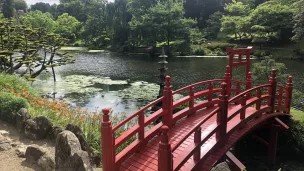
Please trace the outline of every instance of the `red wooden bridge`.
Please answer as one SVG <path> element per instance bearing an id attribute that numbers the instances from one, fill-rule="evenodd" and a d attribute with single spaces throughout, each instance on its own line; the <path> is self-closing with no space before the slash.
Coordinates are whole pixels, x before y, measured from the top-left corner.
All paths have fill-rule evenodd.
<path id="1" fill-rule="evenodd" d="M 252 87 L 251 73 L 249 71 L 249 58 L 253 48 L 236 49 L 226 48 L 229 55 L 229 64 L 226 69 L 223 79 L 218 79 L 199 82 L 185 87 L 175 91 L 171 90 L 170 76 L 166 77 L 164 96 L 149 104 L 130 116 L 120 123 L 113 127 L 109 118 L 109 109 L 103 109 L 103 118 L 101 128 L 102 140 L 102 166 L 104 171 L 131 170 L 129 171 L 145 170 L 172 171 L 183 170 L 187 171 L 191 170 L 208 171 L 217 163 L 222 161 L 223 157 L 231 161 L 236 170 L 242 170 L 246 167 L 229 151 L 233 145 L 245 135 L 262 126 L 266 126 L 270 129 L 269 140 L 266 141 L 257 137 L 258 140 L 268 146 L 269 161 L 273 163 L 275 160 L 278 131 L 281 128 L 289 128 L 278 118 L 285 115 L 289 116 L 290 112 L 292 93 L 292 76 L 289 77 L 286 86 L 277 85 L 276 78 L 276 71 L 273 69 L 268 84 Z M 232 79 L 232 68 L 236 67 L 246 65 L 246 81 L 244 82 Z M 125 132 L 117 137 L 115 133 L 118 129 L 123 127 L 129 122 L 136 120 L 137 124 L 130 128 Z M 149 114 L 146 113 L 152 107 L 162 102 L 162 107 L 158 110 Z M 175 101 L 173 99 L 173 95 L 187 93 L 188 95 Z M 181 110 L 175 111 L 180 105 L 189 106 Z M 157 124 L 151 124 L 160 118 L 161 122 Z M 121 151 L 116 150 L 122 146 L 127 146 Z M 128 146 L 124 145 L 128 140 Z"/>

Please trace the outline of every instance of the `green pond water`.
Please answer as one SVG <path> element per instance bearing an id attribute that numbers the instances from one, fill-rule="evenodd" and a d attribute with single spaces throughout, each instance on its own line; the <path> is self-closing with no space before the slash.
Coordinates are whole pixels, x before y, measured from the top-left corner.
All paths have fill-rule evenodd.
<path id="1" fill-rule="evenodd" d="M 43 74 L 32 84 L 36 87 L 44 94 L 56 92 L 55 98 L 64 98 L 74 106 L 83 108 L 87 108 L 91 111 L 95 111 L 96 107 L 102 108 L 105 107 L 110 107 L 116 112 L 124 112 L 130 114 L 136 111 L 153 100 L 157 97 L 159 88 L 158 84 L 159 80 L 158 61 L 161 59 L 155 58 L 151 58 L 144 55 L 128 55 L 116 53 L 82 53 L 76 56 L 76 63 L 58 67 L 56 71 L 58 81 L 54 84 L 51 74 Z M 172 88 L 175 90 L 192 83 L 210 79 L 222 78 L 225 71 L 225 67 L 228 63 L 228 58 L 168 58 L 168 69 L 167 74 L 172 78 Z M 286 64 L 287 72 L 294 76 L 295 87 L 300 90 L 304 91 L 304 61 L 280 60 Z M 236 68 L 233 73 L 234 79 L 244 79 L 245 75 L 244 68 Z M 252 60 L 253 63 L 258 61 Z"/>

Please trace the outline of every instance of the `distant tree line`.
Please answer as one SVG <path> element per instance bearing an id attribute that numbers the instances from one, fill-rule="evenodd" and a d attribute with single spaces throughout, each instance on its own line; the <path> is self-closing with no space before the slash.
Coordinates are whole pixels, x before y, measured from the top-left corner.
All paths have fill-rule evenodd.
<path id="1" fill-rule="evenodd" d="M 36 3 L 28 8 L 23 0 L 1 0 L 1 9 L 4 17 L 8 18 L 16 16 L 16 11 L 21 10 L 27 13 L 19 19 L 24 24 L 30 25 L 34 28 L 43 27 L 68 39 L 77 44 L 82 44 L 93 47 L 110 47 L 113 49 L 126 49 L 138 46 L 150 46 L 154 47 L 165 46 L 173 50 L 178 49 L 181 51 L 189 49 L 191 44 L 196 43 L 203 43 L 205 40 L 224 39 L 240 41 L 246 41 L 260 45 L 267 43 L 278 43 L 294 41 L 298 41 L 302 39 L 304 35 L 304 26 L 303 22 L 304 14 L 304 0 L 116 0 L 113 2 L 108 2 L 104 0 L 60 0 L 60 4 Z"/>

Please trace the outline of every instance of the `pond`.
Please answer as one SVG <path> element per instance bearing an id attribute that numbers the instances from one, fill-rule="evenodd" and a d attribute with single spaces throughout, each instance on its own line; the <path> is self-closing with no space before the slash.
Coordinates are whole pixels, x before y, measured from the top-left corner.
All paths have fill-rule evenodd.
<path id="1" fill-rule="evenodd" d="M 159 58 L 154 58 L 144 55 L 130 55 L 115 53 L 82 53 L 76 56 L 76 63 L 58 67 L 56 71 L 58 81 L 54 84 L 51 74 L 44 74 L 40 76 L 38 80 L 33 83 L 42 93 L 51 95 L 55 92 L 55 97 L 64 99 L 73 105 L 84 109 L 87 108 L 91 111 L 106 107 L 110 107 L 116 112 L 124 112 L 130 114 L 136 111 L 148 103 L 152 101 L 157 97 L 159 88 L 158 84 L 159 80 Z M 209 79 L 222 78 L 225 71 L 225 67 L 228 63 L 228 58 L 169 58 L 168 63 L 169 61 L 167 74 L 171 76 L 172 82 L 172 88 L 175 90 L 189 84 Z M 295 87 L 300 90 L 304 91 L 304 61 L 282 60 L 279 62 L 284 62 L 287 68 L 287 72 L 294 76 Z M 233 74 L 235 78 L 245 78 L 244 70 L 241 68 L 235 70 Z M 257 60 L 252 60 L 252 63 L 257 62 Z"/>

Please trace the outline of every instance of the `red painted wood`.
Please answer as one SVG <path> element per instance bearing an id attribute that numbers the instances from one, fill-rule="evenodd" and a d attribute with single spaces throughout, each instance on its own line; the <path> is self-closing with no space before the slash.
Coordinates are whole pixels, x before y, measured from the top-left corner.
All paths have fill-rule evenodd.
<path id="1" fill-rule="evenodd" d="M 161 129 L 162 134 L 160 138 L 161 139 L 159 144 L 158 155 L 158 171 L 173 171 L 173 158 L 171 149 L 171 145 L 169 142 L 168 131 L 169 133 L 169 127 L 165 126 L 164 125 Z"/>
<path id="2" fill-rule="evenodd" d="M 292 95 L 293 85 L 292 76 L 289 76 L 288 78 L 288 82 L 286 86 L 286 92 L 285 97 L 288 99 L 285 99 L 285 102 L 284 107 L 288 109 L 288 113 L 290 114 L 291 104 L 292 99 Z"/>
<path id="3" fill-rule="evenodd" d="M 101 134 L 102 138 L 101 139 L 101 143 L 103 146 L 102 158 L 103 164 L 103 170 L 106 171 L 113 171 L 114 169 L 114 144 L 113 139 L 112 126 L 109 116 L 110 109 L 103 109 L 102 112 L 103 112 L 103 116 L 101 126 Z"/>
<path id="4" fill-rule="evenodd" d="M 164 110 L 164 114 L 162 120 L 163 124 L 167 126 L 171 127 L 173 123 L 173 98 L 171 86 L 171 80 L 169 76 L 167 76 L 164 90 L 164 99 L 162 109 Z"/>
<path id="5" fill-rule="evenodd" d="M 243 171 L 247 168 L 244 166 L 245 165 L 241 163 L 232 153 L 228 151 L 226 154 L 226 155 L 228 159 L 228 160 L 232 162 L 234 167 L 233 168 L 232 170 L 237 171 Z"/>
<path id="6" fill-rule="evenodd" d="M 103 155 L 102 153 L 103 170 L 107 171 L 122 170 L 129 170 L 133 171 L 138 170 L 161 170 L 165 171 L 182 170 L 198 170 L 210 169 L 216 161 L 220 159 L 236 141 L 253 129 L 269 118 L 273 118 L 290 113 L 290 106 L 292 95 L 292 77 L 289 77 L 288 82 L 285 88 L 285 96 L 281 87 L 276 95 L 277 86 L 275 76 L 275 70 L 273 70 L 268 84 L 252 88 L 252 84 L 251 73 L 246 71 L 246 83 L 231 79 L 232 75 L 232 68 L 237 66 L 244 65 L 248 68 L 250 53 L 250 49 L 233 49 L 229 55 L 231 60 L 236 53 L 240 56 L 237 62 L 232 61 L 226 69 L 224 79 L 210 80 L 193 84 L 173 92 L 171 88 L 170 77 L 166 77 L 166 83 L 163 97 L 149 104 L 123 121 L 113 128 L 109 119 L 109 110 L 104 110 L 103 120 L 101 126 Z M 119 128 L 136 117 L 138 118 L 138 123 L 114 140 L 114 132 Z M 136 140 L 115 156 L 114 150 L 136 134 L 138 135 Z M 144 112 L 145 111 L 159 102 L 163 104 L 162 108 L 155 112 L 145 117 Z M 188 90 L 189 95 L 177 101 L 173 102 L 173 95 Z M 146 127 L 162 115 L 162 122 L 147 131 Z M 189 106 L 173 115 L 173 109 L 188 102 Z M 203 85 L 207 85 L 209 89 L 196 92 L 194 91 L 196 87 Z M 196 103 L 195 99 L 206 95 L 207 100 Z M 241 84 L 246 86 L 246 90 L 242 92 L 240 88 Z M 261 91 L 268 87 L 268 92 L 264 95 Z M 267 99 L 267 105 L 263 107 L 261 102 Z M 220 88 L 215 88 L 218 82 L 222 83 Z M 231 92 L 235 92 L 236 95 L 230 99 Z M 220 92 L 218 99 L 212 97 Z M 243 60 L 243 54 L 246 54 L 246 61 Z M 236 84 L 236 88 L 232 87 L 232 83 Z M 281 101 L 284 99 L 284 107 Z M 162 126 L 162 134 L 159 133 Z M 254 97 L 250 96 L 255 93 Z"/>

